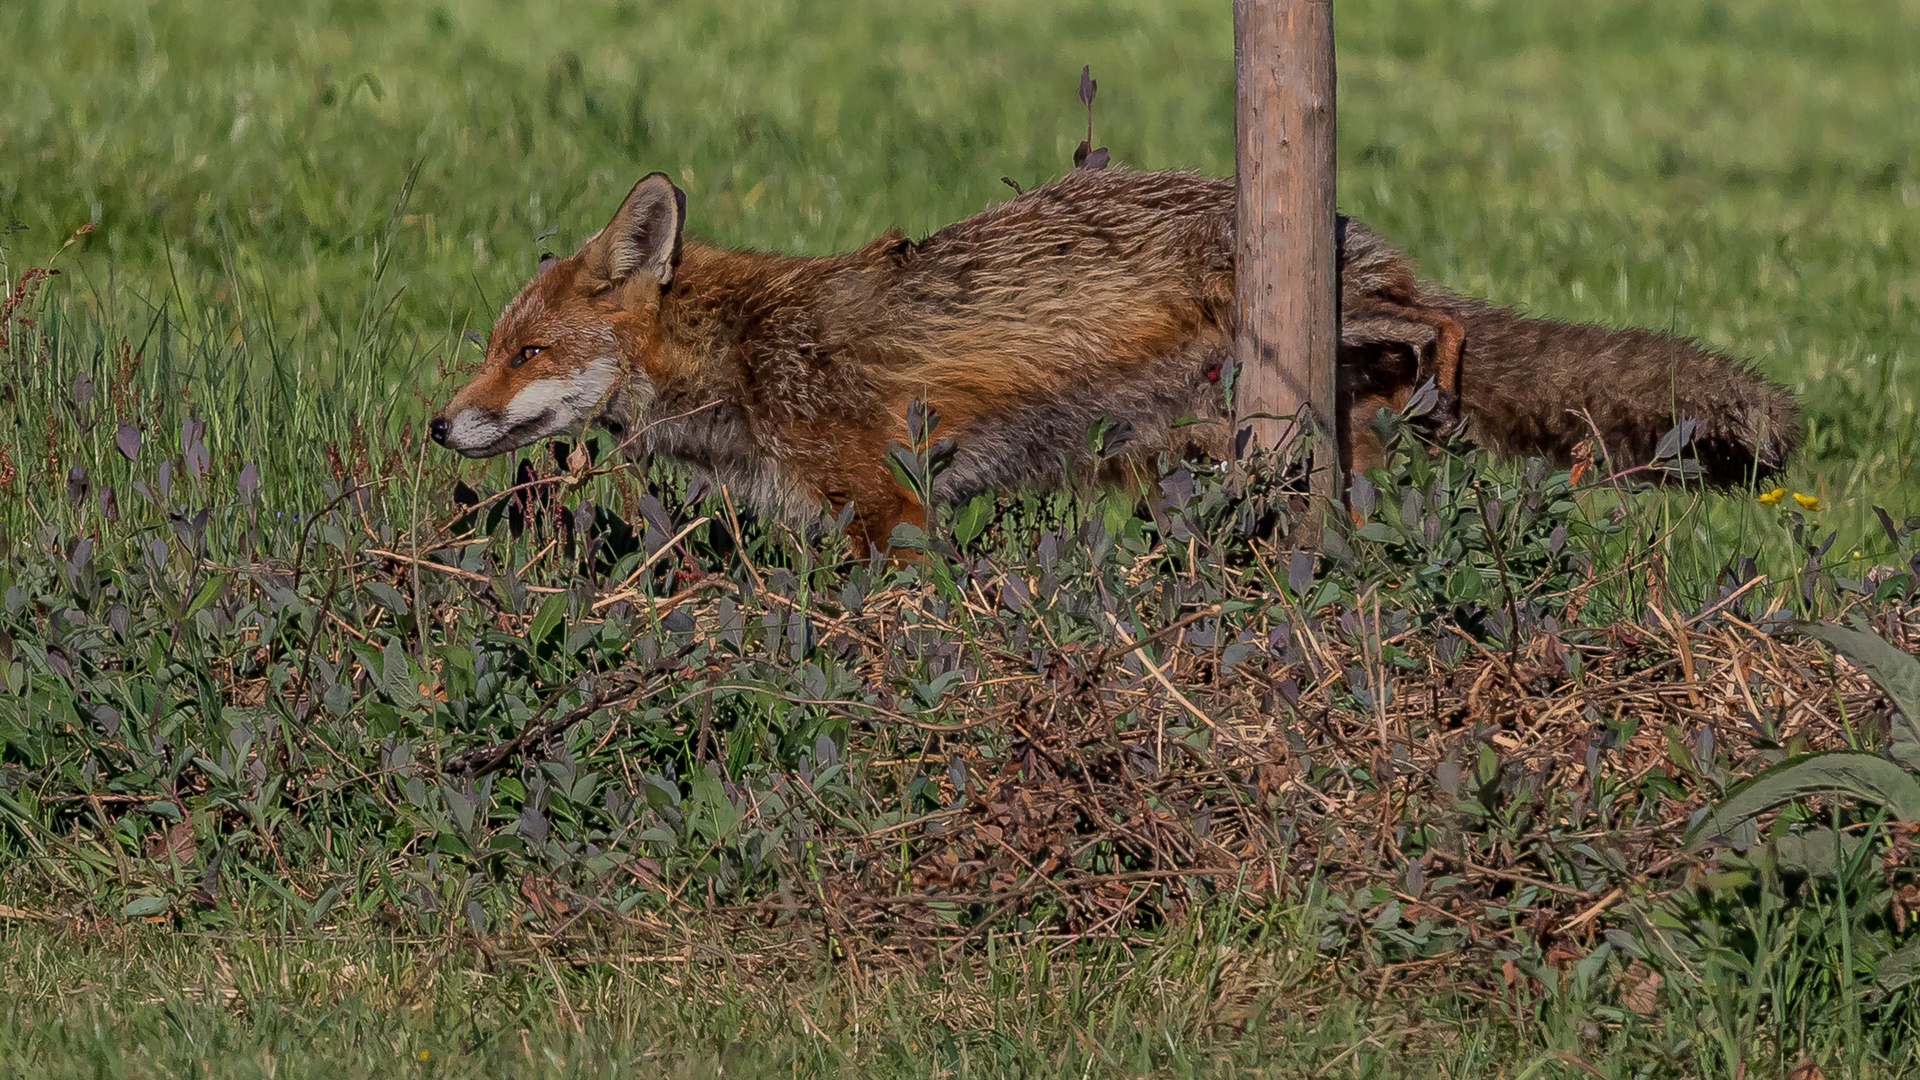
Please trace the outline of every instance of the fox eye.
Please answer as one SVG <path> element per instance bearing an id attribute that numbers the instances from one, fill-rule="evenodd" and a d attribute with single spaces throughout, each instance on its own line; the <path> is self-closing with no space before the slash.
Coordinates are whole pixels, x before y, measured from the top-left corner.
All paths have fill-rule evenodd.
<path id="1" fill-rule="evenodd" d="M 542 346 L 524 346 L 510 363 L 510 367 L 516 369 L 545 350 Z"/>

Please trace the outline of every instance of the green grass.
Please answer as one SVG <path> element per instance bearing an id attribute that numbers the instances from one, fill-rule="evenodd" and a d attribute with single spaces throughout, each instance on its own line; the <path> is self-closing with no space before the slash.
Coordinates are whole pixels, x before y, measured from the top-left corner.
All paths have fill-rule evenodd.
<path id="1" fill-rule="evenodd" d="M 0 927 L 0 952 L 12 991 L 0 1006 L 0 1067 L 17 1080 L 350 1077 L 698 1078 L 776 1076 L 885 1078 L 1292 1077 L 1470 1080 L 1510 1077 L 1693 1077 L 1727 1075 L 1722 1049 L 1762 1046 L 1734 1017 L 1710 1011 L 1747 995 L 1737 984 L 1673 997 L 1673 1009 L 1645 1019 L 1572 990 L 1539 1000 L 1519 994 L 1489 1009 L 1480 990 L 1407 1002 L 1388 987 L 1313 987 L 1307 978 L 1318 958 L 1284 939 L 1220 942 L 1204 924 L 1177 934 L 1150 955 L 1116 948 L 1051 959 L 1044 948 L 1000 950 L 961 964 L 933 961 L 918 971 L 851 969 L 793 951 L 725 956 L 696 942 L 603 941 L 590 959 L 549 954 L 524 942 L 410 941 L 354 928 L 187 935 L 142 929 Z M 1902 1076 L 1914 1056 L 1863 1068 L 1838 1031 L 1815 1032 L 1808 1045 L 1836 1078 Z M 1749 1067 L 1784 1073 L 1779 1062 L 1758 1051 Z"/>
<path id="2" fill-rule="evenodd" d="M 1395 1024 L 1334 999 L 1287 993 L 1317 961 L 1297 944 L 1276 940 L 1254 949 L 1213 948 L 1187 934 L 1148 963 L 1117 949 L 1074 960 L 1049 960 L 1040 948 L 913 972 L 838 967 L 801 951 L 724 955 L 697 942 L 604 942 L 589 963 L 497 938 L 481 953 L 468 944 L 368 939 L 349 930 L 182 936 L 132 929 L 94 940 L 81 930 L 0 932 L 0 951 L 16 992 L 0 1011 L 0 1064 L 18 1080 L 84 1077 L 616 1077 L 849 1076 L 901 1078 L 1289 1075 L 1319 1066 L 1340 1077 L 1414 1075 L 1392 1064 L 1395 1054 L 1409 1054 L 1428 1077 L 1475 1077 L 1494 1055 L 1524 1044 L 1483 1023 L 1455 1023 L 1470 1048 L 1463 1059 L 1410 1039 Z"/>
<path id="3" fill-rule="evenodd" d="M 420 425 L 476 358 L 459 333 L 486 325 L 546 249 L 565 250 L 598 227 L 637 176 L 663 168 L 688 192 L 690 229 L 722 243 L 812 253 L 851 248 L 891 226 L 922 234 L 1065 169 L 1084 122 L 1073 90 L 1082 63 L 1101 81 L 1094 136 L 1124 163 L 1226 174 L 1232 167 L 1230 19 L 1217 2 L 1087 4 L 626 0 L 547 11 L 523 4 L 50 0 L 1 5 L 0 247 L 4 283 L 49 260 L 60 270 L 0 358 L 0 595 L 0 877 L 74 920 L 58 933 L 0 915 L 0 962 L 18 991 L 0 1006 L 0 1071 L 22 1076 L 361 1075 L 1126 1075 L 1531 1076 L 1614 1075 L 1734 1075 L 1736 1061 L 1784 1074 L 1789 1043 L 1839 1075 L 1898 1075 L 1902 1027 L 1866 1009 L 1867 972 L 1832 972 L 1847 916 L 1767 909 L 1778 939 L 1714 938 L 1711 969 L 1662 1000 L 1674 1020 L 1635 1018 L 1604 985 L 1548 993 L 1527 899 L 1501 898 L 1521 990 L 1506 997 L 1494 954 L 1465 948 L 1406 1001 L 1382 990 L 1408 920 L 1368 925 L 1390 893 L 1367 900 L 1332 966 L 1243 912 L 1211 938 L 1177 925 L 1055 959 L 982 947 L 950 965 L 855 971 L 830 948 L 757 966 L 608 960 L 660 950 L 595 939 L 593 964 L 446 917 L 477 896 L 496 925 L 516 926 L 518 874 L 552 874 L 606 902 L 659 899 L 630 881 L 604 888 L 601 846 L 667 827 L 673 889 L 774 889 L 777 859 L 738 881 L 703 829 L 733 813 L 719 789 L 674 791 L 674 815 L 613 811 L 602 791 L 720 763 L 761 797 L 847 737 L 847 710 L 891 708 L 956 670 L 921 639 L 947 632 L 941 613 L 880 639 L 897 664 L 875 683 L 818 649 L 804 673 L 778 636 L 787 608 L 749 600 L 740 662 L 687 678 L 648 712 L 582 725 L 593 737 L 488 789 L 478 823 L 450 824 L 457 779 L 407 763 L 509 734 L 588 675 L 679 644 L 683 631 L 639 618 L 599 628 L 521 584 L 575 584 L 558 558 L 496 585 L 512 616 L 485 613 L 461 580 L 390 573 L 360 549 L 404 546 L 410 524 L 443 516 L 454 477 L 504 487 L 510 462 L 465 463 L 424 445 Z M 1920 514 L 1920 176 L 1910 118 L 1920 114 L 1920 8 L 1909 0 L 1813 5 L 1775 1 L 1568 4 L 1341 1 L 1340 199 L 1448 285 L 1557 317 L 1669 328 L 1751 358 L 1802 396 L 1810 438 L 1787 483 L 1824 500 L 1803 543 L 1780 512 L 1737 497 L 1639 496 L 1613 540 L 1587 540 L 1612 576 L 1588 617 L 1643 616 L 1652 548 L 1679 608 L 1713 596 L 1727 563 L 1750 554 L 1783 592 L 1830 533 L 1827 569 L 1846 576 L 1893 554 L 1871 508 Z M 970 650 L 1021 661 L 1030 645 L 1109 641 L 1097 604 L 1116 597 L 1157 619 L 1159 602 L 1106 558 L 1073 556 L 1067 600 L 973 618 Z M 918 795 L 820 786 L 820 822 L 888 827 L 942 790 L 944 760 Z M 1373 579 L 1339 582 L 1325 618 L 1293 612 L 1282 565 L 1234 615 L 1247 626 L 1363 615 Z M 800 581 L 778 597 L 822 611 L 846 593 L 900 592 L 890 577 L 809 568 L 789 550 Z M 1676 803 L 1710 786 L 1692 720 L 1659 733 L 1688 767 L 1647 781 Z M 1174 551 L 1176 607 L 1249 599 Z M 533 781 L 561 774 L 544 845 L 516 833 Z M 200 861 L 176 867 L 150 850 L 181 813 L 192 815 Z M 1543 519 L 1515 527 L 1542 578 L 1569 571 Z M 220 569 L 258 560 L 307 561 L 291 592 Z M 1036 581 L 1030 514 L 989 552 Z M 924 753 L 919 734 L 866 721 L 874 758 Z M 347 475 L 376 484 L 369 514 L 323 513 Z M 753 580 L 714 525 L 692 543 L 737 583 Z M 1586 855 L 1554 853 L 1562 889 L 1596 887 Z M 970 722 L 967 702 L 932 690 L 926 714 L 949 728 Z M 1480 830 L 1507 851 L 1533 827 L 1517 810 Z M 1357 566 L 1399 585 L 1408 568 L 1359 543 Z M 585 490 L 631 514 L 637 485 L 623 478 Z M 204 419 L 210 467 L 200 476 L 181 427 Z M 204 912 L 189 899 L 204 872 L 228 898 Z M 1317 779 L 1345 799 L 1356 775 L 1321 762 Z M 160 900 L 172 932 L 119 918 Z M 137 461 L 115 449 L 123 421 L 143 436 Z M 233 493 L 246 465 L 260 476 L 257 505 Z M 1700 924 L 1738 930 L 1750 920 L 1723 906 Z M 1782 1036 L 1778 1016 L 1794 1009 L 1821 1024 Z M 1389 662 L 1376 604 L 1368 664 Z M 1332 918 L 1275 900 L 1268 919 Z M 844 854 L 806 852 L 796 882 Z M 1815 588 L 1799 604 L 1831 611 L 1839 593 Z M 998 754 L 997 731 L 952 750 Z M 1223 675 L 1199 701 L 1235 704 Z M 754 820 L 777 848 L 786 822 Z M 518 566 L 536 545 L 499 543 Z"/>

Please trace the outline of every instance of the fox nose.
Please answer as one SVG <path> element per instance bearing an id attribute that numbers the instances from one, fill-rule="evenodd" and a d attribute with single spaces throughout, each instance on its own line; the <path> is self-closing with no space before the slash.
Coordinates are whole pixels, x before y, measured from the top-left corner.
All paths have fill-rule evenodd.
<path id="1" fill-rule="evenodd" d="M 434 416 L 428 424 L 430 437 L 439 444 L 445 447 L 449 430 L 449 421 L 443 416 Z"/>

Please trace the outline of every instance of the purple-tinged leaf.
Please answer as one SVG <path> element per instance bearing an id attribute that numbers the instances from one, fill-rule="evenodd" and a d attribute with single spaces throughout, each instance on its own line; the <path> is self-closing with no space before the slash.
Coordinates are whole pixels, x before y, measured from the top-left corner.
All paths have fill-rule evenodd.
<path id="1" fill-rule="evenodd" d="M 77 508 L 86 498 L 90 491 L 90 487 L 85 469 L 79 465 L 74 465 L 70 471 L 67 478 L 66 491 L 69 501 Z"/>
<path id="2" fill-rule="evenodd" d="M 1108 148 L 1102 147 L 1093 150 L 1087 155 L 1080 167 L 1088 171 L 1101 171 L 1108 167 L 1110 160 L 1110 154 Z"/>
<path id="3" fill-rule="evenodd" d="M 118 634 L 124 637 L 129 633 L 130 623 L 130 612 L 124 604 L 115 604 L 108 611 L 107 620 L 110 627 Z"/>
<path id="4" fill-rule="evenodd" d="M 1893 544 L 1899 545 L 1901 538 L 1891 517 L 1885 509 L 1876 505 L 1872 507 L 1885 533 Z"/>
<path id="5" fill-rule="evenodd" d="M 121 420 L 115 440 L 119 450 L 128 461 L 132 462 L 136 460 L 141 446 L 141 436 L 138 428 L 130 422 Z"/>
<path id="6" fill-rule="evenodd" d="M 1657 460 L 1665 461 L 1676 458 L 1684 447 L 1692 443 L 1697 422 L 1685 418 L 1681 423 L 1663 435 L 1655 449 L 1654 455 Z"/>
<path id="7" fill-rule="evenodd" d="M 1369 515 L 1376 504 L 1376 491 L 1373 484 L 1364 476 L 1355 476 L 1350 491 L 1350 503 L 1354 511 L 1361 516 Z"/>
<path id="8" fill-rule="evenodd" d="M 484 338 L 477 330 L 469 329 L 464 333 L 464 338 L 476 347 L 484 350 L 486 346 L 486 342 Z"/>
<path id="9" fill-rule="evenodd" d="M 196 483 L 203 479 L 209 466 L 209 455 L 204 442 L 205 422 L 189 416 L 182 422 L 182 445 L 186 468 Z"/>
<path id="10" fill-rule="evenodd" d="M 90 401 L 95 389 L 94 381 L 89 373 L 81 372 L 74 380 L 71 391 L 73 400 L 77 406 L 84 406 Z"/>
<path id="11" fill-rule="evenodd" d="M 104 487 L 99 490 L 99 502 L 101 515 L 109 523 L 117 522 L 118 516 L 117 497 L 113 489 Z"/>
<path id="12" fill-rule="evenodd" d="M 1164 476 L 1159 483 L 1164 500 L 1163 505 L 1169 508 L 1181 508 L 1191 501 L 1194 492 L 1193 475 L 1190 470 L 1183 468 L 1176 468 Z"/>
<path id="13" fill-rule="evenodd" d="M 122 722 L 121 712 L 108 704 L 91 703 L 80 706 L 89 719 L 99 727 L 105 735 L 114 736 L 119 732 Z"/>
<path id="14" fill-rule="evenodd" d="M 1079 84 L 1079 97 L 1084 105 L 1091 107 L 1097 90 L 1097 82 L 1090 77 L 1090 65 L 1084 65 Z"/>
<path id="15" fill-rule="evenodd" d="M 1433 379 L 1429 378 L 1419 386 L 1402 408 L 1402 414 L 1409 418 L 1422 417 L 1433 411 L 1439 401 L 1439 393 L 1437 385 Z"/>
<path id="16" fill-rule="evenodd" d="M 251 505 L 255 499 L 259 484 L 259 476 L 257 468 L 252 462 L 244 464 L 238 476 L 237 487 L 242 500 Z"/>
<path id="17" fill-rule="evenodd" d="M 183 513 L 169 513 L 168 518 L 177 538 L 185 545 L 196 552 L 200 550 L 205 525 L 211 513 L 207 508 L 190 515 Z"/>
<path id="18" fill-rule="evenodd" d="M 1304 598 L 1314 579 L 1313 555 L 1306 550 L 1296 548 L 1290 556 L 1288 575 L 1288 585 L 1296 597 Z"/>
<path id="19" fill-rule="evenodd" d="M 170 461 L 163 461 L 160 466 L 156 478 L 156 485 L 162 501 L 170 500 L 173 478 L 172 466 Z"/>
<path id="20" fill-rule="evenodd" d="M 1005 607 L 1016 613 L 1024 611 L 1030 605 L 1032 593 L 1024 579 L 1014 576 L 1008 576 L 1002 585 L 1000 600 Z"/>
<path id="21" fill-rule="evenodd" d="M 1277 699 L 1288 706 L 1296 706 L 1300 698 L 1300 692 L 1297 680 L 1291 676 L 1280 682 L 1275 689 Z"/>
<path id="22" fill-rule="evenodd" d="M 532 807 L 525 807 L 518 823 L 518 834 L 531 844 L 542 844 L 548 836 L 548 823 L 544 814 Z"/>

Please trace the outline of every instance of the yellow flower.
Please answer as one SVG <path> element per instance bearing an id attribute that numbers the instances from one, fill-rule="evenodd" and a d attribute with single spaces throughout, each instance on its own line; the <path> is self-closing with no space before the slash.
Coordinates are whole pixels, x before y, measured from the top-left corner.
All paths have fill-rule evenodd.
<path id="1" fill-rule="evenodd" d="M 430 1050 L 423 1049 L 418 1052 L 418 1059 L 424 1062 L 430 1059 Z"/>
<path id="2" fill-rule="evenodd" d="M 1816 497 L 1795 492 L 1792 497 L 1802 508 L 1813 512 L 1817 512 L 1823 509 L 1820 500 Z"/>
<path id="3" fill-rule="evenodd" d="M 1769 506 L 1777 504 L 1787 493 L 1787 488 L 1781 487 L 1757 496 L 1756 501 L 1761 504 Z"/>

